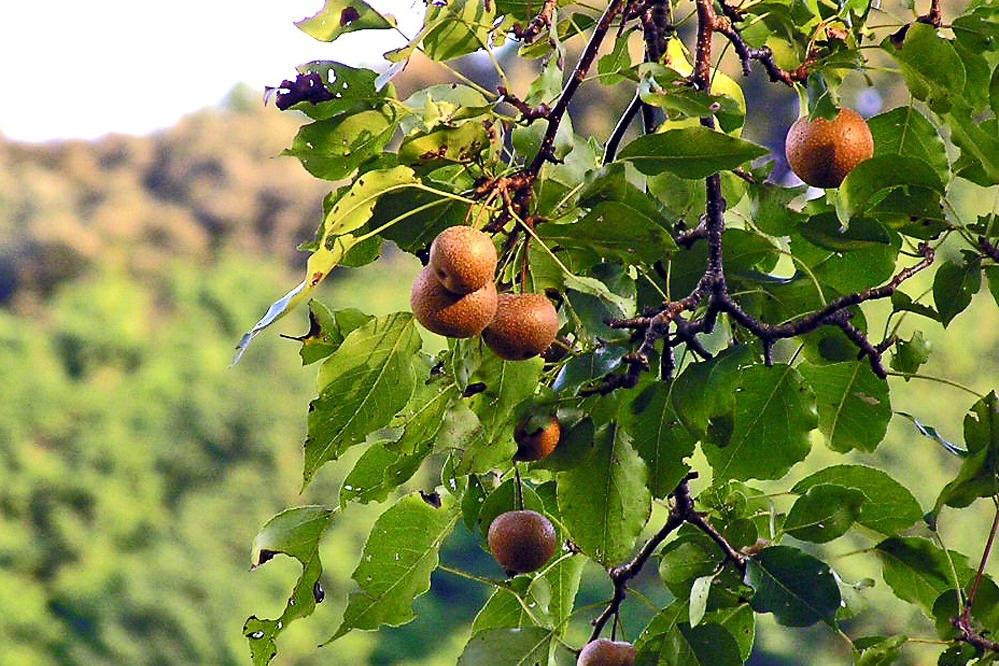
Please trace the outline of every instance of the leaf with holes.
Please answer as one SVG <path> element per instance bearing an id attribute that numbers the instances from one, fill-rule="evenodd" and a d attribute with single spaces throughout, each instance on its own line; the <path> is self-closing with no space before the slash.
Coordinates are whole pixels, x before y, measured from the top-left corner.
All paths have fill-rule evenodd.
<path id="1" fill-rule="evenodd" d="M 337 511 L 330 507 L 314 505 L 286 509 L 269 520 L 254 539 L 251 554 L 251 565 L 254 570 L 281 553 L 298 560 L 304 569 L 291 594 L 282 615 L 276 619 L 260 619 L 255 616 L 248 618 L 243 628 L 244 634 L 249 641 L 254 666 L 266 666 L 276 654 L 276 638 L 293 621 L 311 615 L 317 604 L 322 601 L 324 595 L 320 581 L 322 566 L 318 550 L 320 540 L 333 521 Z"/>

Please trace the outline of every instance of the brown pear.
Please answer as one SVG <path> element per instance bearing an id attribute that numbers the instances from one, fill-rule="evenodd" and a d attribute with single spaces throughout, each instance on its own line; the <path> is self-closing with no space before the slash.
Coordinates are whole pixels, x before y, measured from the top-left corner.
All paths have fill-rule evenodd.
<path id="1" fill-rule="evenodd" d="M 440 282 L 447 290 L 457 294 L 467 294 L 478 290 L 493 280 L 497 264 L 497 255 L 495 247 L 491 239 L 487 234 L 468 226 L 453 226 L 444 230 L 436 237 L 431 246 L 429 256 L 429 265 Z"/>
<path id="2" fill-rule="evenodd" d="M 410 300 L 411 308 L 417 320 L 429 331 L 448 337 L 457 338 L 467 338 L 479 335 L 492 320 L 497 310 L 497 294 L 494 283 L 490 280 L 478 290 L 464 295 L 455 294 L 445 289 L 428 266 L 422 270 L 413 283 Z"/>
<path id="3" fill-rule="evenodd" d="M 791 126 L 786 139 L 786 154 L 791 170 L 806 183 L 815 187 L 826 188 L 838 187 L 844 179 L 857 165 L 873 156 L 874 144 L 871 132 L 864 118 L 853 109 L 843 108 L 833 120 L 818 118 L 810 121 L 807 117 L 801 117 Z"/>
<path id="4" fill-rule="evenodd" d="M 487 538 L 490 550 L 497 561 L 506 571 L 516 573 L 526 573 L 538 570 L 554 555 L 558 543 L 554 527 L 547 517 L 530 510 L 507 511 L 494 519 L 490 525 Z"/>
<path id="5" fill-rule="evenodd" d="M 542 427 L 531 430 L 531 419 L 524 420 L 515 427 L 514 438 L 518 448 L 513 460 L 524 461 L 537 461 L 548 457 L 555 449 L 559 442 L 561 434 L 560 422 L 555 416 L 551 416 L 549 420 Z"/>
<path id="6" fill-rule="evenodd" d="M 558 315 L 552 303 L 542 294 L 527 293 L 525 294 L 500 294 L 495 318 L 482 333 L 483 339 L 493 352 L 505 360 L 524 360 L 539 355 L 550 347 L 555 340 L 559 327 Z"/>
<path id="7" fill-rule="evenodd" d="M 625 642 L 613 641 L 601 638 L 587 644 L 581 651 L 577 660 L 577 666 L 635 666 L 636 652 L 632 644 Z"/>

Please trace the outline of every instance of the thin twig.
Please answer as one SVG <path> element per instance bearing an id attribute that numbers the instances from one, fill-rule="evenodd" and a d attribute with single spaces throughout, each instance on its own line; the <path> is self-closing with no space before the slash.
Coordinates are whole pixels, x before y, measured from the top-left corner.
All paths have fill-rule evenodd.
<path id="1" fill-rule="evenodd" d="M 568 79 L 558 99 L 547 116 L 548 124 L 540 149 L 527 170 L 536 176 L 545 162 L 555 160 L 554 143 L 559 126 L 573 96 L 592 65 L 603 41 L 607 34 L 614 19 L 621 10 L 626 0 L 611 0 L 599 20 L 571 75 Z"/>

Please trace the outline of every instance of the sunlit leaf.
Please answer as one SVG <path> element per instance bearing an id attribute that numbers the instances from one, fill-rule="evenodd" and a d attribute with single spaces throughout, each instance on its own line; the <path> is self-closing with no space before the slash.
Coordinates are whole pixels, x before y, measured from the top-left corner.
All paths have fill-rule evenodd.
<path id="1" fill-rule="evenodd" d="M 441 507 L 434 507 L 417 493 L 404 497 L 382 514 L 375 523 L 364 547 L 361 559 L 352 576 L 360 589 L 350 594 L 342 623 L 330 641 L 334 641 L 354 629 L 373 630 L 384 624 L 396 626 L 410 622 L 415 617 L 412 607 L 415 598 L 425 593 L 430 588 L 430 575 L 437 566 L 440 547 L 455 525 L 460 516 L 457 505 L 447 499 Z"/>
<path id="2" fill-rule="evenodd" d="M 389 29 L 395 26 L 395 19 L 390 15 L 382 15 L 363 0 L 325 0 L 324 6 L 317 14 L 296 22 L 296 26 L 311 37 L 320 41 L 331 42 L 343 34 L 359 30 L 372 29 Z"/>
<path id="3" fill-rule="evenodd" d="M 277 653 L 276 638 L 292 622 L 311 614 L 324 595 L 320 581 L 322 566 L 318 550 L 320 540 L 335 518 L 335 510 L 325 506 L 304 506 L 286 509 L 268 521 L 254 539 L 251 554 L 251 564 L 254 569 L 261 566 L 279 554 L 287 555 L 299 561 L 304 569 L 293 590 L 281 616 L 275 619 L 260 619 L 255 616 L 248 618 L 243 628 L 244 635 L 248 638 L 253 661 L 256 666 L 266 666 Z"/>

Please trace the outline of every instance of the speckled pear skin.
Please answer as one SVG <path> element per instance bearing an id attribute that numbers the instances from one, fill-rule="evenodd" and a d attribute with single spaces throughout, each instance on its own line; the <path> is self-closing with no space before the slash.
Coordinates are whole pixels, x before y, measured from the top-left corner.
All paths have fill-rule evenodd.
<path id="1" fill-rule="evenodd" d="M 585 645 L 577 660 L 577 666 L 634 666 L 636 658 L 635 648 L 631 644 L 624 642 L 613 641 L 606 639 L 598 639 Z"/>
<path id="2" fill-rule="evenodd" d="M 557 545 L 557 536 L 553 525 L 549 519 L 540 513 L 528 510 L 505 512 L 494 519 L 489 527 L 487 539 L 491 551 L 499 564 L 508 572 L 527 573 L 538 570 L 554 555 Z"/>
<path id="3" fill-rule="evenodd" d="M 495 285 L 491 280 L 478 290 L 464 295 L 451 293 L 437 280 L 432 269 L 428 266 L 423 269 L 414 281 L 411 292 L 410 305 L 415 317 L 427 330 L 447 337 L 458 338 L 469 338 L 480 334 L 492 320 L 496 313 L 498 300 Z"/>
<path id="4" fill-rule="evenodd" d="M 518 448 L 513 460 L 522 461 L 537 461 L 546 458 L 554 452 L 560 440 L 561 432 L 561 426 L 559 420 L 553 415 L 544 427 L 532 432 L 528 431 L 530 419 L 525 420 L 517 425 L 514 432 L 514 439 Z"/>
<path id="5" fill-rule="evenodd" d="M 786 154 L 789 164 L 796 175 L 809 185 L 822 188 L 834 188 L 839 186 L 850 171 L 860 163 L 872 157 L 874 152 L 873 137 L 865 120 L 854 110 L 844 107 L 832 121 L 820 118 L 810 121 L 805 117 L 799 118 L 791 127 L 786 138 Z"/>
<path id="6" fill-rule="evenodd" d="M 429 256 L 429 265 L 442 285 L 449 291 L 458 294 L 467 294 L 482 288 L 488 282 L 493 281 L 498 259 L 495 247 L 491 239 L 487 234 L 467 226 L 453 226 L 444 230 L 436 237 L 431 246 Z"/>
<path id="7" fill-rule="evenodd" d="M 500 294 L 495 318 L 483 332 L 482 337 L 491 350 L 503 359 L 513 361 L 529 359 L 540 354 L 550 347 L 557 336 L 559 325 L 557 312 L 548 298 L 541 294 L 528 293 L 524 294 Z"/>

